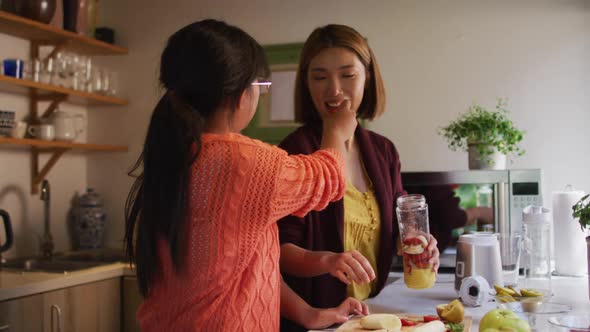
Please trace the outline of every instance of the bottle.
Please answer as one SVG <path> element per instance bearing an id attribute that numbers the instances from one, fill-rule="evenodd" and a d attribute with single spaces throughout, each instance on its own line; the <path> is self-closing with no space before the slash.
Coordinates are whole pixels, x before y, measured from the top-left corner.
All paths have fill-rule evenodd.
<path id="1" fill-rule="evenodd" d="M 80 197 L 74 210 L 73 225 L 75 244 L 76 249 L 97 249 L 103 247 L 103 241 L 106 216 L 100 195 L 91 188 L 88 188 L 86 193 Z"/>
<path id="2" fill-rule="evenodd" d="M 431 288 L 436 280 L 436 274 L 432 269 L 432 265 L 428 261 L 431 257 L 427 250 L 429 235 L 429 227 L 428 208 L 425 197 L 419 194 L 398 196 L 396 210 L 402 245 L 403 256 L 404 282 L 408 288 L 417 289 Z"/>
<path id="3" fill-rule="evenodd" d="M 525 278 L 524 283 L 526 288 L 532 288 L 551 291 L 551 250 L 550 246 L 551 242 L 551 210 L 546 208 L 531 205 L 523 208 L 523 263 Z"/>

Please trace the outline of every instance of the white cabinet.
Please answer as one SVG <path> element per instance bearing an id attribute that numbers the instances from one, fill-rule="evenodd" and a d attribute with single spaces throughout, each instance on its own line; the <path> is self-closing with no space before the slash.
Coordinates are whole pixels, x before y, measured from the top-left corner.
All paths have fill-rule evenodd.
<path id="1" fill-rule="evenodd" d="M 0 328 L 9 325 L 5 330 L 0 329 L 0 332 L 8 331 L 13 332 L 19 331 L 70 332 L 86 331 L 91 332 L 109 332 L 121 330 L 121 277 L 105 280 L 67 288 L 22 298 L 0 302 Z"/>

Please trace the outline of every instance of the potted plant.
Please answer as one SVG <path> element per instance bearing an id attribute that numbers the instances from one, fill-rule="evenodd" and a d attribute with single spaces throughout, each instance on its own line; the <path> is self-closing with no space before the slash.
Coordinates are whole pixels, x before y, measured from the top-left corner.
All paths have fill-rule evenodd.
<path id="1" fill-rule="evenodd" d="M 582 231 L 585 233 L 587 229 L 590 229 L 590 194 L 583 196 L 572 208 L 574 210 L 572 215 L 574 218 L 578 218 Z M 587 234 L 586 241 L 587 245 L 588 267 L 588 272 L 590 276 L 590 235 Z M 590 297 L 590 278 L 589 280 L 589 299 Z"/>
<path id="2" fill-rule="evenodd" d="M 524 132 L 515 128 L 512 122 L 508 117 L 507 102 L 500 97 L 494 111 L 489 111 L 480 105 L 474 104 L 465 112 L 447 126 L 440 128 L 439 133 L 447 140 L 449 148 L 454 151 L 469 151 L 469 169 L 504 169 L 506 165 L 506 155 L 511 154 L 522 156 L 525 151 L 517 145 L 523 138 Z"/>

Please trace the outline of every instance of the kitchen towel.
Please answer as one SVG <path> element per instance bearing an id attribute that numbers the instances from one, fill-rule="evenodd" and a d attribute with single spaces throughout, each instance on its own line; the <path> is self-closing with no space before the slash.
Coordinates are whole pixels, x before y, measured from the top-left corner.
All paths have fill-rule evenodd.
<path id="1" fill-rule="evenodd" d="M 490 298 L 490 286 L 486 279 L 481 276 L 477 275 L 469 277 L 463 279 L 460 287 L 459 294 L 461 299 L 464 304 L 470 307 L 480 306 L 488 302 Z"/>
<path id="2" fill-rule="evenodd" d="M 552 200 L 554 239 L 555 267 L 555 273 L 559 275 L 576 276 L 580 276 L 586 273 L 587 265 L 586 242 L 585 240 L 586 234 L 581 228 L 578 220 L 573 218 L 572 214 L 573 212 L 572 208 L 585 194 L 584 192 L 571 189 L 571 186 L 564 191 L 554 191 L 552 194 Z"/>

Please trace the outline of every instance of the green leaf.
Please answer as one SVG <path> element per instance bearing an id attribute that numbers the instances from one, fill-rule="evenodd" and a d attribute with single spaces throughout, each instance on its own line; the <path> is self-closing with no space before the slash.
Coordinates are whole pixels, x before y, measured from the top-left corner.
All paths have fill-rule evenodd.
<path id="1" fill-rule="evenodd" d="M 464 330 L 464 325 L 461 323 L 448 323 L 447 325 L 447 329 L 452 332 L 463 332 Z"/>
<path id="2" fill-rule="evenodd" d="M 573 212 L 572 214 L 573 218 L 579 218 L 579 222 L 583 232 L 586 228 L 590 228 L 590 193 L 581 198 L 572 208 Z"/>

